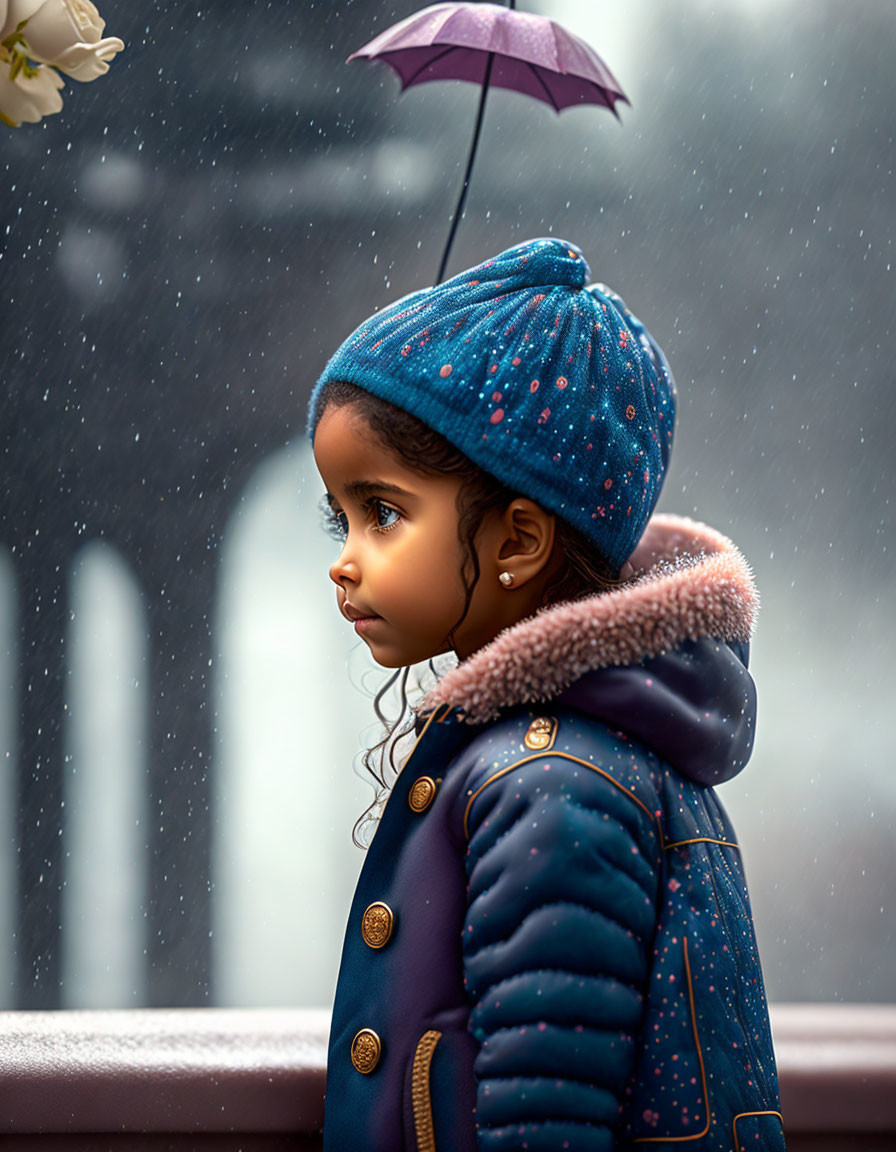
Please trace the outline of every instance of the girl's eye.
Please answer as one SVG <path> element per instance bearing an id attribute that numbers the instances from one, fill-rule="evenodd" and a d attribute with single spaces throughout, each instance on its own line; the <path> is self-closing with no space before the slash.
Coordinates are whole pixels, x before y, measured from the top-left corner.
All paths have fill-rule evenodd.
<path id="1" fill-rule="evenodd" d="M 374 500 L 372 503 L 372 512 L 374 520 L 374 526 L 377 531 L 387 531 L 397 526 L 401 519 L 401 515 L 396 509 L 380 500 Z"/>
<path id="2" fill-rule="evenodd" d="M 336 510 L 325 495 L 320 502 L 321 524 L 326 534 L 339 543 L 343 543 L 347 537 L 348 529 L 347 519 L 343 513 Z"/>

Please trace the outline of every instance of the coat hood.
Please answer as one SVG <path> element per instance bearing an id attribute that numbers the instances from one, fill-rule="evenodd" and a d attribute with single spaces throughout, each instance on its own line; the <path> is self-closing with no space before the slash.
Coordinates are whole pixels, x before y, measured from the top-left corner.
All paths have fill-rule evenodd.
<path id="1" fill-rule="evenodd" d="M 640 739 L 680 773 L 700 784 L 714 785 L 734 776 L 746 763 L 752 750 L 755 722 L 755 687 L 747 670 L 748 644 L 755 625 L 758 597 L 748 564 L 731 541 L 707 526 L 685 518 L 657 514 L 650 522 L 631 560 L 635 575 L 624 585 L 607 593 L 545 609 L 500 634 L 488 645 L 445 674 L 423 702 L 421 712 L 445 705 L 458 709 L 468 723 L 486 723 L 507 708 L 547 700 L 587 713 Z"/>

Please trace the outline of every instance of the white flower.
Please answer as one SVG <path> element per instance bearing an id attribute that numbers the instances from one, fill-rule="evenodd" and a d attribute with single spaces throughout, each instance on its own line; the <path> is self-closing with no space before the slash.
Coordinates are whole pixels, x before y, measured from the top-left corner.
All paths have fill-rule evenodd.
<path id="1" fill-rule="evenodd" d="M 44 116 L 59 112 L 62 108 L 62 100 L 59 90 L 63 88 L 62 78 L 51 68 L 39 67 L 34 75 L 26 75 L 24 71 L 20 72 L 14 80 L 10 80 L 7 69 L 0 64 L 0 121 L 10 126 L 17 126 L 23 122 L 37 122 Z"/>
<path id="2" fill-rule="evenodd" d="M 5 17 L 0 33 L 0 42 L 20 29 L 27 46 L 26 53 L 31 59 L 50 65 L 78 81 L 90 81 L 107 72 L 110 60 L 124 48 L 124 42 L 115 37 L 101 38 L 106 25 L 91 0 L 0 0 L 0 14 Z"/>
<path id="3" fill-rule="evenodd" d="M 0 0 L 0 121 L 15 127 L 24 121 L 37 122 L 44 116 L 61 110 L 62 102 L 59 92 L 64 85 L 55 68 L 78 81 L 90 81 L 108 71 L 110 61 L 125 45 L 116 37 L 102 38 L 105 24 L 91 0 Z"/>

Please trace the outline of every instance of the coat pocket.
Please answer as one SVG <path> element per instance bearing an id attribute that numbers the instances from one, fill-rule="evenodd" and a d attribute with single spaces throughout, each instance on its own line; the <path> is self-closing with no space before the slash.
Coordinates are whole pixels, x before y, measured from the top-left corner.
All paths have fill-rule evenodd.
<path id="1" fill-rule="evenodd" d="M 771 1110 L 745 1112 L 734 1117 L 733 1124 L 734 1148 L 736 1152 L 745 1152 L 749 1149 L 761 1149 L 765 1152 L 785 1152 L 785 1141 L 782 1116 L 779 1112 Z"/>

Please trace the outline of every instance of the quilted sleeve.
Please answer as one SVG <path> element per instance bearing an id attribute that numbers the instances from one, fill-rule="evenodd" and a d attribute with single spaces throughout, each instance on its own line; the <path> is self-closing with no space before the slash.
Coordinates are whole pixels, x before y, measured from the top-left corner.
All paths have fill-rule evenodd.
<path id="1" fill-rule="evenodd" d="M 655 922 L 660 863 L 656 827 L 649 811 L 609 777 L 577 761 L 548 753 L 496 776 L 474 798 L 468 810 L 468 901 L 463 941 L 465 987 L 471 1002 L 471 1029 L 480 1046 L 475 1065 L 477 1084 L 477 1139 L 480 1152 L 612 1150 L 625 1092 L 633 1067 L 637 1032 L 641 1021 Z"/>

